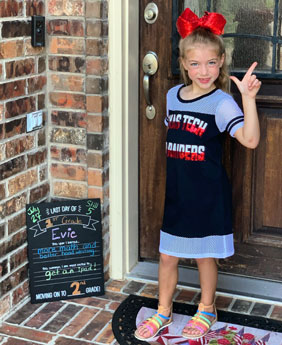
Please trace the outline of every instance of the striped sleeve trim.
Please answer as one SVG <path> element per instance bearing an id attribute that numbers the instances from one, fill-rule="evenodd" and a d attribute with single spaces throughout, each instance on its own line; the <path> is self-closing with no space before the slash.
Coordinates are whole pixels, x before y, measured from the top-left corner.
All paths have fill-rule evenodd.
<path id="1" fill-rule="evenodd" d="M 226 132 L 227 131 L 230 133 L 233 127 L 237 124 L 244 121 L 244 116 L 238 116 L 234 118 L 227 124 L 226 128 Z"/>

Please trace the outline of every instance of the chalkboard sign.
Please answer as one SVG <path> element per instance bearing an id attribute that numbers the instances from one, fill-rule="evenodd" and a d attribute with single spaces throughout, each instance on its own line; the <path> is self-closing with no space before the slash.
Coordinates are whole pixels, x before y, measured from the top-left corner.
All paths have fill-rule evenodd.
<path id="1" fill-rule="evenodd" d="M 27 204 L 26 211 L 28 239 L 29 274 L 30 282 L 31 303 L 38 303 L 82 297 L 95 296 L 104 294 L 104 282 L 101 219 L 100 199 L 88 199 L 86 200 L 71 200 L 62 202 L 58 202 L 34 204 Z"/>

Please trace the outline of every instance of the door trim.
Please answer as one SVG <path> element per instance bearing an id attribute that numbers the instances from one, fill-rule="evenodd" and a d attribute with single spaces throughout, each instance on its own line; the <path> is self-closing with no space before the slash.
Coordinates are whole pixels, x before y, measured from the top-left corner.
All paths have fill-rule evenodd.
<path id="1" fill-rule="evenodd" d="M 115 279 L 124 279 L 125 274 L 138 262 L 138 130 L 139 78 L 139 4 L 138 0 L 116 0 L 109 2 L 109 140 L 110 162 L 110 265 L 110 278 Z"/>

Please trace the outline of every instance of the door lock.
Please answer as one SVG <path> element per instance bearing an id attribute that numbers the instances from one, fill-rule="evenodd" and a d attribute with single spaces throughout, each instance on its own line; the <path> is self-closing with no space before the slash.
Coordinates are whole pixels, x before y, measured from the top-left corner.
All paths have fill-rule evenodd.
<path id="1" fill-rule="evenodd" d="M 152 2 L 150 3 L 148 3 L 144 11 L 144 17 L 145 21 L 149 24 L 153 24 L 157 19 L 158 15 L 158 8 L 156 4 Z"/>
<path id="2" fill-rule="evenodd" d="M 146 108 L 146 115 L 148 119 L 153 119 L 155 116 L 155 108 L 152 104 L 150 97 L 150 91 L 149 78 L 157 72 L 158 68 L 158 58 L 155 52 L 149 51 L 145 56 L 143 59 L 143 70 L 145 74 L 144 75 L 143 83 L 144 93 L 145 99 L 148 105 Z"/>

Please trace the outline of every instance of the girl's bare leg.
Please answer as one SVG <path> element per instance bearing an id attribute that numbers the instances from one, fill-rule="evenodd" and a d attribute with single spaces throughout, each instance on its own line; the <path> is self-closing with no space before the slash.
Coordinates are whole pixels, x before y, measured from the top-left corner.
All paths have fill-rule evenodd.
<path id="1" fill-rule="evenodd" d="M 205 311 L 213 313 L 215 312 L 215 308 L 213 305 L 214 302 L 217 283 L 217 279 L 218 275 L 217 266 L 216 262 L 214 258 L 204 258 L 202 259 L 196 259 L 198 267 L 201 290 L 201 302 L 206 306 L 210 306 L 209 308 L 205 308 Z M 199 335 L 202 333 L 198 329 L 191 326 L 184 328 L 184 332 L 189 335 Z M 212 321 L 214 318 L 210 316 L 204 316 Z"/>
<path id="2" fill-rule="evenodd" d="M 178 279 L 178 264 L 179 258 L 167 255 L 161 253 L 159 263 L 159 304 L 166 308 L 170 308 L 177 283 Z M 147 338 L 151 337 L 151 335 L 147 328 L 142 326 L 138 328 L 138 332 L 142 337 Z M 169 311 L 162 314 L 165 316 L 171 316 Z M 163 319 L 162 321 L 164 322 L 167 320 Z"/>

